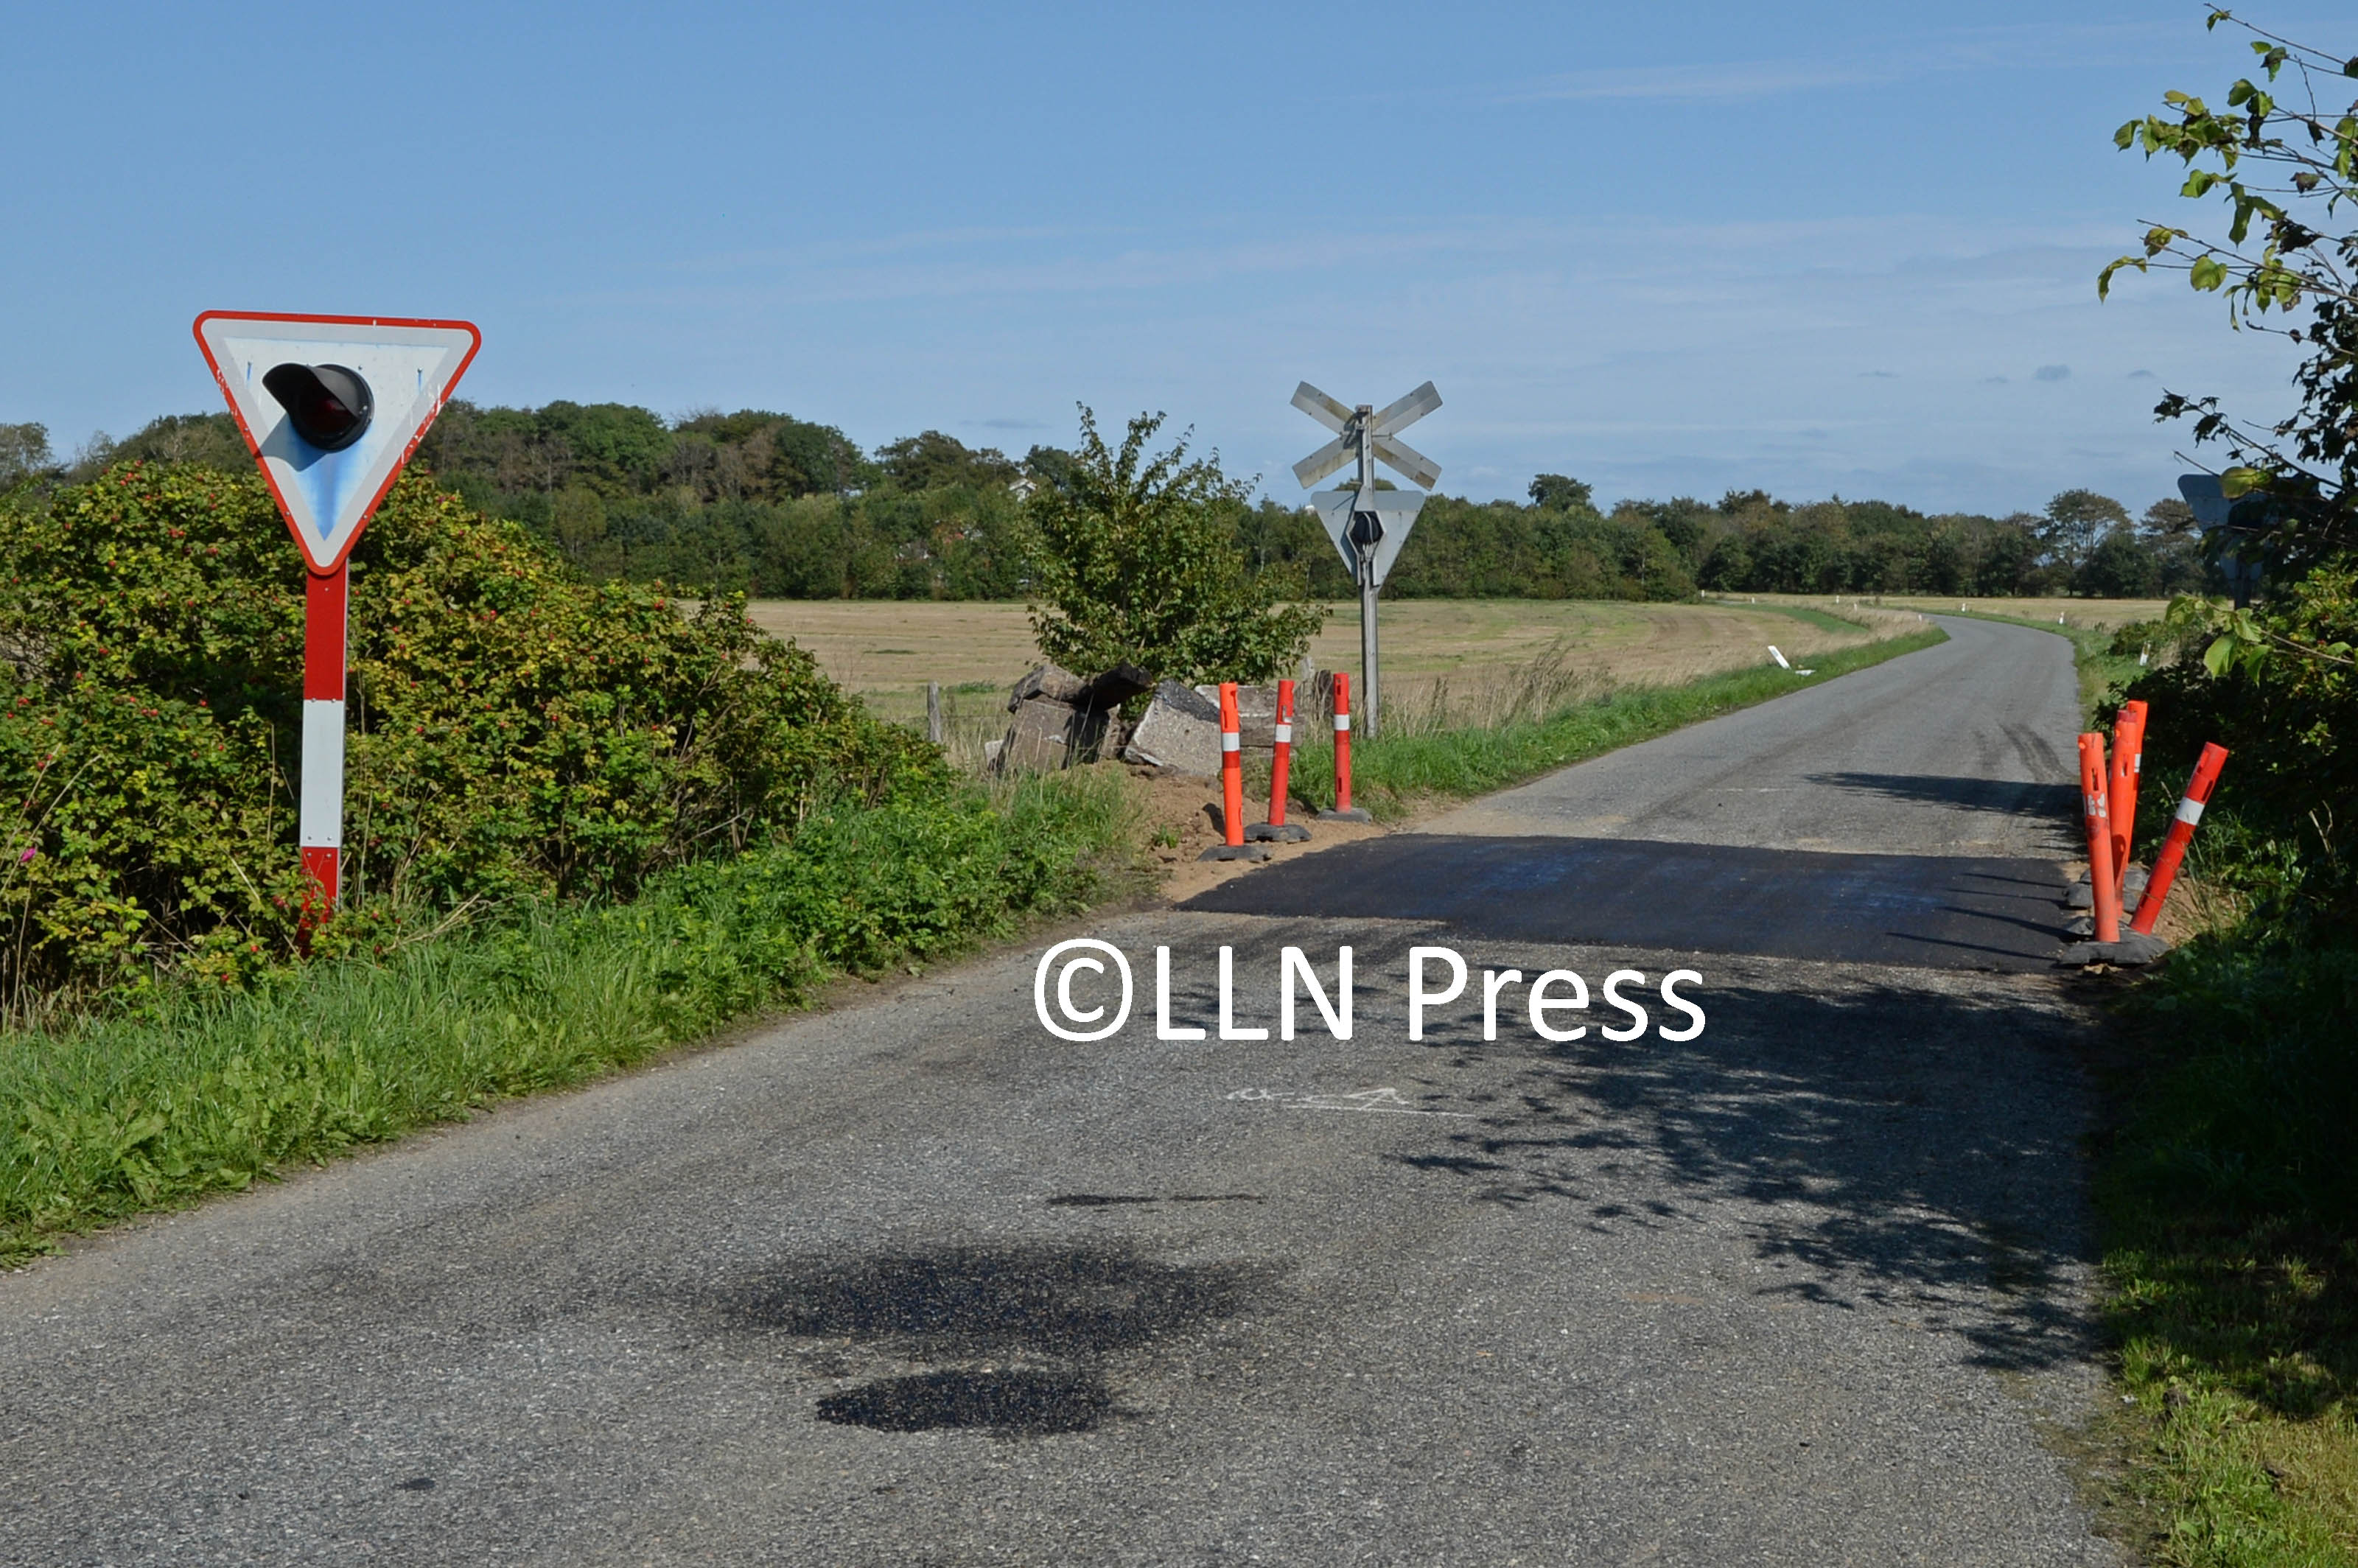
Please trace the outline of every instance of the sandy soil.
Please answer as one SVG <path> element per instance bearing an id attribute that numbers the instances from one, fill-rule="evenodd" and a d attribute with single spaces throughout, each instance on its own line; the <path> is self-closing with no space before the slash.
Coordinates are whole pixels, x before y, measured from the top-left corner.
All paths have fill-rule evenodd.
<path id="1" fill-rule="evenodd" d="M 1205 779 L 1125 765 L 1153 834 L 1152 852 L 1164 870 L 1161 895 L 1176 903 L 1240 875 L 1347 843 L 1380 835 L 1388 829 L 1375 825 L 1321 821 L 1293 806 L 1289 808 L 1289 820 L 1307 826 L 1314 837 L 1307 842 L 1269 845 L 1273 858 L 1264 862 L 1200 860 L 1202 852 L 1223 840 L 1219 821 L 1221 788 L 1218 779 Z M 1245 820 L 1249 823 L 1267 819 L 1267 795 L 1247 789 Z"/>

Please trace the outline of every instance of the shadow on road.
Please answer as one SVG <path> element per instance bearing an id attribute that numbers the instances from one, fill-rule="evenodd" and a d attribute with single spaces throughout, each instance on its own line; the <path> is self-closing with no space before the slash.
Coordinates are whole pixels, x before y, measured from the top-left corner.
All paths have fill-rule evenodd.
<path id="1" fill-rule="evenodd" d="M 2013 818 L 2034 817 L 2069 824 L 2080 807 L 2075 785 L 2069 783 L 2038 783 L 1971 777 L 1845 772 L 1808 775 L 1808 784 L 1899 801 L 1985 812 Z"/>
<path id="2" fill-rule="evenodd" d="M 1738 1222 L 1754 1254 L 1793 1276 L 1774 1292 L 1853 1310 L 1897 1314 L 1966 1336 L 1980 1364 L 2022 1370 L 2088 1356 L 2091 1326 L 2062 1275 L 2086 1262 L 2079 1147 L 2084 1123 L 2079 1083 L 2052 1000 L 2024 987 L 1976 990 L 1867 983 L 1812 994 L 1754 985 L 1703 989 L 1710 1025 L 1694 1043 L 1586 1041 L 1553 1046 L 1478 1043 L 1478 1017 L 1460 1025 L 1470 1044 L 1436 1050 L 1419 1089 L 1480 1108 L 1481 1124 L 1445 1135 L 1442 1149 L 1388 1158 L 1422 1176 L 1460 1184 L 1472 1200 L 1505 1206 L 1563 1205 L 1595 1230 Z"/>

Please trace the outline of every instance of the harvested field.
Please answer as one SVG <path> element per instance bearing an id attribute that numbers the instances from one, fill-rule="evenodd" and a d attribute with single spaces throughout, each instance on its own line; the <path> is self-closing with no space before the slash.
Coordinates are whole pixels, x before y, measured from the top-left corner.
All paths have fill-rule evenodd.
<path id="1" fill-rule="evenodd" d="M 1778 605 L 1822 610 L 1846 616 L 1879 608 L 1926 612 L 1957 612 L 1961 607 L 1971 612 L 2054 625 L 2061 615 L 2067 625 L 2108 630 L 2131 622 L 2158 619 L 2168 607 L 2166 599 L 2109 600 L 2047 597 L 1960 598 L 1925 595 L 1761 595 L 1713 596 L 1712 602 L 1745 607 Z"/>
<path id="2" fill-rule="evenodd" d="M 1868 640 L 1868 630 L 1813 624 L 1768 607 L 1501 600 L 1386 600 L 1380 620 L 1386 704 L 1395 724 L 1414 728 L 1492 722 L 1627 685 L 1669 685 L 1766 660 L 1769 643 L 1796 656 Z M 926 682 L 942 683 L 954 752 L 979 756 L 980 741 L 1004 729 L 1004 690 L 1037 660 L 1024 605 L 1009 603 L 864 600 L 759 600 L 749 607 L 756 625 L 811 650 L 829 675 L 891 719 L 921 720 Z M 1358 669 L 1357 605 L 1345 603 L 1312 646 L 1321 668 Z"/>

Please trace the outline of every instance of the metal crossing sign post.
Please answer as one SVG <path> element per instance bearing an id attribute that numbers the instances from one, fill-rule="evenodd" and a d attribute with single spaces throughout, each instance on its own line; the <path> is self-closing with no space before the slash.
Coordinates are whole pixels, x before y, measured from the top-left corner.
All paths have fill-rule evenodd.
<path id="1" fill-rule="evenodd" d="M 1430 380 L 1380 411 L 1370 406 L 1347 406 L 1303 381 L 1296 389 L 1292 404 L 1336 433 L 1336 438 L 1293 466 L 1298 481 L 1306 488 L 1357 460 L 1357 489 L 1313 492 L 1314 507 L 1361 591 L 1362 677 L 1358 706 L 1362 733 L 1374 734 L 1379 721 L 1377 595 L 1440 471 L 1440 467 L 1395 438 L 1397 432 L 1443 405 Z M 1380 460 L 1422 489 L 1388 492 L 1377 490 L 1373 465 Z"/>
<path id="2" fill-rule="evenodd" d="M 302 917 L 307 930 L 332 912 L 340 891 L 349 566 L 351 549 L 477 351 L 481 333 L 466 321 L 212 312 L 198 317 L 194 335 L 308 568 L 307 574 L 304 697 L 298 845 L 309 882 Z"/>

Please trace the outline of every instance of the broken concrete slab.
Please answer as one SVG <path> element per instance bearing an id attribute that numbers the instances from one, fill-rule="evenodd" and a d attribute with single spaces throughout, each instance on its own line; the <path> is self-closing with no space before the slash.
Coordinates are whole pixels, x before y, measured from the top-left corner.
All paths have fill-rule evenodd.
<path id="1" fill-rule="evenodd" d="M 1036 667 L 1019 679 L 1012 688 L 1008 706 L 1010 713 L 1018 711 L 1026 700 L 1045 699 L 1076 707 L 1084 706 L 1089 684 L 1082 677 L 1050 662 Z"/>
<path id="2" fill-rule="evenodd" d="M 1207 701 L 1193 689 L 1177 682 L 1165 680 L 1154 688 L 1154 698 L 1130 734 L 1120 754 L 1124 760 L 1171 768 L 1175 771 L 1200 776 L 1215 775 L 1221 768 L 1217 701 Z"/>
<path id="3" fill-rule="evenodd" d="M 1237 687 L 1241 744 L 1243 750 L 1273 751 L 1276 691 L 1273 686 L 1240 685 Z M 1198 686 L 1193 689 L 1211 702 L 1217 719 L 1219 688 L 1216 686 Z"/>
<path id="4" fill-rule="evenodd" d="M 1135 665 L 1120 664 L 1088 678 L 1081 706 L 1101 708 L 1113 708 L 1153 689 L 1156 679 L 1150 672 Z"/>
<path id="5" fill-rule="evenodd" d="M 1077 711 L 1072 705 L 1035 697 L 1022 703 L 1008 731 L 999 756 L 1000 772 L 1008 773 L 1059 771 L 1068 765 L 1073 753 Z"/>

